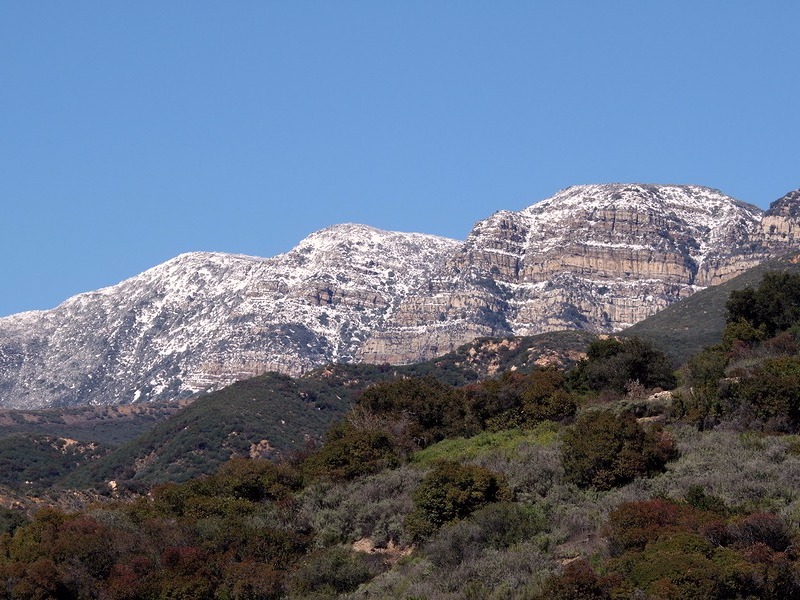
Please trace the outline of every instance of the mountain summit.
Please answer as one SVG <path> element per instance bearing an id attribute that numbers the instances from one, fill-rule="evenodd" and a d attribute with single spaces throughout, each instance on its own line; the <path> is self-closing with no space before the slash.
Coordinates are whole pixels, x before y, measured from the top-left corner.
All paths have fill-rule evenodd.
<path id="1" fill-rule="evenodd" d="M 361 225 L 336 225 L 311 234 L 289 252 L 268 259 L 216 253 L 187 253 L 112 287 L 76 296 L 52 310 L 23 313 L 0 319 L 0 406 L 25 408 L 80 404 L 113 404 L 183 397 L 270 370 L 295 374 L 332 361 L 409 362 L 444 353 L 476 337 L 490 335 L 526 335 L 563 328 L 612 333 L 637 322 L 701 288 L 720 283 L 772 256 L 794 248 L 800 193 L 788 194 L 766 212 L 705 187 L 609 184 L 572 187 L 518 212 L 501 211 L 476 224 L 464 242 L 414 233 L 387 232 Z"/>

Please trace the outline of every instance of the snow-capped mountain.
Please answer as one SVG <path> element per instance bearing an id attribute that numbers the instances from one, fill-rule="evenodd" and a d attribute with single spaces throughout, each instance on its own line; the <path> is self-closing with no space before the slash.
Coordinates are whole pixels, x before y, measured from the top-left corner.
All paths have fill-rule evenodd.
<path id="1" fill-rule="evenodd" d="M 766 212 L 702 186 L 613 185 L 575 186 L 518 212 L 502 211 L 477 224 L 464 242 L 429 235 L 388 232 L 361 225 L 337 225 L 310 235 L 289 252 L 269 259 L 207 252 L 182 255 L 115 286 L 73 297 L 53 310 L 23 313 L 0 319 L 0 407 L 30 407 L 92 403 L 112 404 L 182 397 L 269 370 L 295 374 L 332 361 L 407 362 L 443 353 L 480 335 L 527 334 L 570 327 L 608 333 L 626 327 L 705 286 L 722 282 L 765 259 L 793 247 L 800 195 L 787 195 Z"/>
<path id="2" fill-rule="evenodd" d="M 468 337 L 503 334 L 529 335 L 548 330 L 580 328 L 600 332 L 615 332 L 635 323 L 706 286 L 722 282 L 765 259 L 768 253 L 757 240 L 762 210 L 703 186 L 608 185 L 574 186 L 519 212 L 501 211 L 476 224 L 464 244 L 435 275 L 431 293 L 411 295 L 402 301 L 388 326 L 374 333 L 364 346 L 359 357 L 368 362 L 383 360 L 402 362 L 448 350 Z M 420 346 L 419 335 L 423 332 L 425 348 Z"/>
<path id="3" fill-rule="evenodd" d="M 419 288 L 440 259 L 458 247 L 458 242 L 434 236 L 387 232 L 364 226 L 346 224 L 313 233 L 288 253 L 268 259 L 218 253 L 186 253 L 117 285 L 74 297 L 52 310 L 24 313 L 0 319 L 0 406 L 31 407 L 88 403 L 123 403 L 185 396 L 200 390 L 217 388 L 242 378 L 269 371 L 297 373 L 331 361 L 349 361 L 370 332 L 410 290 Z"/>

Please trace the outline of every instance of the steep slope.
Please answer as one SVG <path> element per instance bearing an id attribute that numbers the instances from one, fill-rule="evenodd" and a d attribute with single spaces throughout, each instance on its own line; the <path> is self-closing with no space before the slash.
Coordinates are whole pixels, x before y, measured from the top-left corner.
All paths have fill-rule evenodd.
<path id="1" fill-rule="evenodd" d="M 767 258 L 794 248 L 800 193 L 790 194 L 775 203 L 762 221 L 762 211 L 705 187 L 608 184 L 568 188 L 549 199 L 517 212 L 501 211 L 478 223 L 464 242 L 419 234 L 387 232 L 360 225 L 338 225 L 312 234 L 290 252 L 269 259 L 210 253 L 185 254 L 118 285 L 72 298 L 53 310 L 0 318 L 0 406 L 26 408 L 83 404 L 113 404 L 181 398 L 271 370 L 294 375 L 329 362 L 409 363 L 443 354 L 473 339 L 488 336 L 525 335 L 568 328 L 604 333 L 621 330 L 706 287 L 720 283 Z"/>
<path id="2" fill-rule="evenodd" d="M 749 287 L 758 287 L 765 272 L 778 271 L 792 273 L 800 273 L 800 255 L 793 253 L 786 256 L 766 261 L 719 285 L 700 291 L 696 294 L 677 303 L 623 331 L 621 335 L 642 337 L 649 340 L 673 359 L 676 365 L 683 363 L 703 348 L 720 342 L 726 321 L 726 304 L 731 292 Z"/>
<path id="3" fill-rule="evenodd" d="M 90 403 L 113 404 L 181 397 L 203 390 L 218 388 L 237 380 L 268 371 L 297 373 L 330 361 L 349 361 L 369 331 L 386 316 L 410 289 L 418 289 L 436 263 L 458 246 L 457 242 L 433 236 L 387 232 L 360 225 L 340 225 L 312 234 L 289 253 L 269 259 L 210 253 L 185 254 L 112 287 L 77 296 L 50 311 L 25 313 L 0 319 L 0 406 L 22 408 Z"/>
<path id="4" fill-rule="evenodd" d="M 529 335 L 545 331 L 574 328 L 607 333 L 625 328 L 706 286 L 717 284 L 764 260 L 768 255 L 757 234 L 762 211 L 711 189 L 697 186 L 650 186 L 613 184 L 571 187 L 520 212 L 500 212 L 477 224 L 462 247 L 436 274 L 431 289 L 407 296 L 386 326 L 365 343 L 360 355 L 363 360 L 401 362 L 451 349 L 470 336 L 505 334 Z"/>

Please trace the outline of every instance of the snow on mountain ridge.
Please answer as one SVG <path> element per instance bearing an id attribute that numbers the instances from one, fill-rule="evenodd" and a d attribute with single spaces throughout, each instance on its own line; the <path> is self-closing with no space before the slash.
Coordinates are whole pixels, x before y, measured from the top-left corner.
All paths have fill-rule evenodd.
<path id="1" fill-rule="evenodd" d="M 449 259 L 427 290 L 421 290 L 399 306 L 392 321 L 372 335 L 360 352 L 366 362 L 404 362 L 434 357 L 478 336 L 529 335 L 559 329 L 586 329 L 600 333 L 612 333 L 635 323 L 706 286 L 720 283 L 765 259 L 767 254 L 757 241 L 761 211 L 709 188 L 698 186 L 663 186 L 632 184 L 575 186 L 519 211 L 499 211 L 475 224 L 461 248 Z M 419 329 L 426 328 L 425 342 L 420 342 Z"/>
<path id="2" fill-rule="evenodd" d="M 0 406 L 27 406 L 84 402 L 115 403 L 183 396 L 269 370 L 297 373 L 329 360 L 350 360 L 374 322 L 386 317 L 399 299 L 422 280 L 440 258 L 458 246 L 458 241 L 426 235 L 385 232 L 365 226 L 347 225 L 316 232 L 287 253 L 270 258 L 211 252 L 188 252 L 115 285 L 75 296 L 52 310 L 0 318 Z M 38 382 L 47 373 L 45 387 Z M 129 381 L 139 379 L 133 390 Z"/>
<path id="3" fill-rule="evenodd" d="M 592 239 L 593 224 L 600 215 L 624 212 L 634 213 L 637 225 L 644 217 L 663 230 L 689 230 L 695 244 L 690 253 L 696 263 L 702 263 L 721 237 L 733 235 L 741 238 L 757 225 L 764 213 L 758 207 L 730 198 L 718 190 L 702 186 L 684 185 L 598 184 L 568 187 L 552 197 L 523 209 L 520 213 L 529 219 L 529 242 L 539 251 L 551 250 L 563 243 L 563 237 L 559 235 L 536 241 L 538 231 L 545 229 L 551 232 L 559 222 L 584 220 L 584 226 L 580 228 L 588 235 L 583 243 L 603 244 L 603 240 Z M 660 239 L 656 237 L 649 240 L 650 244 L 659 243 Z M 613 241 L 607 240 L 609 246 L 616 245 Z"/>
<path id="4" fill-rule="evenodd" d="M 675 217 L 686 221 L 688 216 L 693 217 L 695 226 L 712 228 L 720 225 L 732 214 L 743 210 L 750 214 L 752 222 L 756 222 L 764 212 L 757 207 L 731 198 L 719 191 L 708 187 L 685 185 L 672 185 L 602 184 L 592 185 L 572 186 L 557 193 L 552 197 L 523 209 L 522 213 L 531 216 L 539 215 L 559 219 L 565 210 L 574 216 L 576 211 L 589 215 L 598 210 L 629 210 L 643 213 L 656 212 L 673 212 Z"/>
<path id="5" fill-rule="evenodd" d="M 348 222 L 309 234 L 290 251 L 268 258 L 212 252 L 188 252 L 113 286 L 72 297 L 54 309 L 0 318 L 0 407 L 29 407 L 94 403 L 110 404 L 183 397 L 270 370 L 296 374 L 331 361 L 407 362 L 440 354 L 481 335 L 531 334 L 565 327 L 610 332 L 635 322 L 706 285 L 722 281 L 768 256 L 755 231 L 762 227 L 761 210 L 700 186 L 657 186 L 634 184 L 575 186 L 520 211 L 500 211 L 476 224 L 464 242 L 425 234 L 392 232 Z M 782 249 L 794 234 L 777 216 L 770 248 Z"/>

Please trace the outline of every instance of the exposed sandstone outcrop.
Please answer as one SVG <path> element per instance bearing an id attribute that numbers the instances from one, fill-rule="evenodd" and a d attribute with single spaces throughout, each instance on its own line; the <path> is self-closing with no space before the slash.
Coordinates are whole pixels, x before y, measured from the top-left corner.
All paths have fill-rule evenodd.
<path id="1" fill-rule="evenodd" d="M 213 253 L 186 254 L 110 288 L 75 296 L 53 310 L 20 314 L 0 319 L 0 407 L 34 407 L 77 404 L 114 404 L 178 398 L 272 370 L 294 375 L 331 361 L 410 362 L 444 353 L 477 337 L 533 334 L 565 328 L 607 333 L 627 327 L 706 286 L 719 284 L 769 257 L 797 248 L 800 231 L 800 191 L 785 195 L 766 212 L 702 186 L 611 185 L 575 186 L 518 212 L 501 211 L 476 224 L 464 242 L 425 235 L 387 232 L 360 225 L 338 225 L 312 234 L 290 252 L 269 259 Z"/>
<path id="2" fill-rule="evenodd" d="M 764 246 L 773 250 L 782 251 L 788 247 L 796 248 L 800 239 L 800 190 L 796 190 L 787 194 L 772 204 L 760 222 L 759 231 L 759 237 Z"/>
<path id="3" fill-rule="evenodd" d="M 502 211 L 476 224 L 463 246 L 443 267 L 438 279 L 448 282 L 446 291 L 407 296 L 386 326 L 372 335 L 362 347 L 358 357 L 368 362 L 415 360 L 457 347 L 474 335 L 512 334 L 525 335 L 572 327 L 598 332 L 613 332 L 636 323 L 701 288 L 723 282 L 766 259 L 770 253 L 795 243 L 789 236 L 766 247 L 758 234 L 762 214 L 760 209 L 732 199 L 715 190 L 696 186 L 655 186 L 614 184 L 568 188 L 555 196 L 517 213 Z M 426 328 L 427 351 L 421 344 L 416 332 L 427 323 L 435 324 Z M 787 228 L 784 209 L 776 218 Z M 786 202 L 795 205 L 796 198 Z"/>

